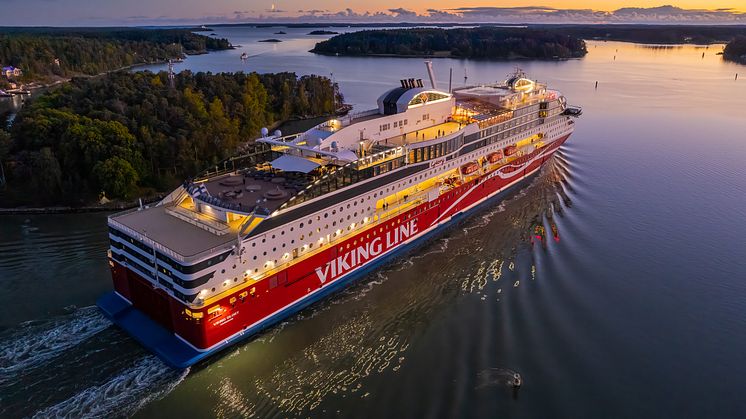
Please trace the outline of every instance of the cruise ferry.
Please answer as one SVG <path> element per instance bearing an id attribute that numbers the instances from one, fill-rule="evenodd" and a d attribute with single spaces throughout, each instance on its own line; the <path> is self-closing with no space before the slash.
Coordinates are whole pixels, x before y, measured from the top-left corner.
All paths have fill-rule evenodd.
<path id="1" fill-rule="evenodd" d="M 377 98 L 377 108 L 330 120 L 302 133 L 288 136 L 266 131 L 243 153 L 186 182 L 156 204 L 109 216 L 110 261 L 114 290 L 98 299 L 99 308 L 115 323 L 174 368 L 184 368 L 258 332 L 349 284 L 352 280 L 448 225 L 480 205 L 492 201 L 532 177 L 572 133 L 580 109 L 568 106 L 562 94 L 518 72 L 501 83 L 469 86 L 446 91 L 437 89 L 429 64 L 430 88 L 419 79 L 406 79 Z"/>

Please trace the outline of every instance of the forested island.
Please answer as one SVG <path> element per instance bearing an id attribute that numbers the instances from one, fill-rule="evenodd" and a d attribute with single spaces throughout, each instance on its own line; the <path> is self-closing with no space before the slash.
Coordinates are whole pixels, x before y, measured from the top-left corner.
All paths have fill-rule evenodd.
<path id="1" fill-rule="evenodd" d="M 5 67 L 11 66 L 21 70 L 21 74 L 13 77 L 14 81 L 23 82 L 45 82 L 67 78 L 78 75 L 94 75 L 138 64 L 156 62 L 180 58 L 187 55 L 231 48 L 230 43 L 225 39 L 213 38 L 195 33 L 188 29 L 82 28 L 78 29 L 60 28 L 3 28 L 0 34 L 0 66 Z M 7 79 L 0 77 L 7 83 Z"/>
<path id="2" fill-rule="evenodd" d="M 311 52 L 320 54 L 341 55 L 369 55 L 423 57 L 444 57 L 490 59 L 566 59 L 583 57 L 587 52 L 585 42 L 581 39 L 551 29 L 537 29 L 490 27 L 448 29 L 432 28 L 369 30 L 342 34 L 325 41 L 319 42 Z"/>
<path id="3" fill-rule="evenodd" d="M 730 61 L 737 62 L 742 64 L 746 64 L 746 35 L 737 37 L 727 44 L 723 52 L 724 59 Z"/>
<path id="4" fill-rule="evenodd" d="M 262 74 L 193 73 L 185 71 L 175 76 L 174 87 L 170 87 L 167 73 L 136 72 L 117 72 L 94 78 L 73 78 L 71 82 L 40 96 L 21 110 L 9 131 L 0 130 L 0 160 L 7 178 L 7 185 L 0 193 L 0 201 L 4 207 L 24 205 L 79 205 L 94 202 L 102 191 L 109 198 L 130 199 L 170 189 L 182 181 L 234 154 L 243 143 L 257 136 L 261 128 L 292 117 L 310 117 L 334 113 L 335 105 L 344 102 L 336 86 L 327 78 L 316 76 L 297 77 L 294 73 Z"/>
<path id="5" fill-rule="evenodd" d="M 315 30 L 311 32 L 307 35 L 334 35 L 338 34 L 338 32 L 325 30 Z"/>

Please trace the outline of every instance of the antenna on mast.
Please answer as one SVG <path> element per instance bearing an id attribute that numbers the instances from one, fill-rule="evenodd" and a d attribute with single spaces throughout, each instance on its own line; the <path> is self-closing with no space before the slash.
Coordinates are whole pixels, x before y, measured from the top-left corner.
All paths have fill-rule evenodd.
<path id="1" fill-rule="evenodd" d="M 433 90 L 434 89 L 436 89 L 435 77 L 434 72 L 432 65 L 432 61 L 430 60 L 426 60 L 425 63 Z"/>
<path id="2" fill-rule="evenodd" d="M 467 69 L 465 67 L 464 69 L 464 85 L 468 84 L 467 83 L 468 77 L 467 73 Z"/>
<path id="3" fill-rule="evenodd" d="M 449 71 L 449 85 L 448 92 L 451 93 L 452 91 L 452 82 L 453 72 L 453 68 L 451 67 Z"/>

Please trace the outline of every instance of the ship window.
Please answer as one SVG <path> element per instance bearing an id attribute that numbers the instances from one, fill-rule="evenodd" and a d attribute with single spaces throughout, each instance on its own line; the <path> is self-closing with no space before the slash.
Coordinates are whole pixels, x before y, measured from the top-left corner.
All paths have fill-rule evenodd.
<path id="1" fill-rule="evenodd" d="M 263 256 L 264 254 L 266 257 L 267 252 L 265 252 L 267 251 L 263 252 Z"/>
<path id="2" fill-rule="evenodd" d="M 253 260 L 256 260 L 257 258 L 256 254 L 254 257 L 253 255 Z"/>
<path id="3" fill-rule="evenodd" d="M 225 273 L 225 269 L 222 269 L 221 272 L 221 274 L 224 274 Z M 164 271 L 165 273 L 165 270 Z"/>
<path id="4" fill-rule="evenodd" d="M 304 227 L 304 223 L 300 223 L 299 227 L 302 228 Z"/>

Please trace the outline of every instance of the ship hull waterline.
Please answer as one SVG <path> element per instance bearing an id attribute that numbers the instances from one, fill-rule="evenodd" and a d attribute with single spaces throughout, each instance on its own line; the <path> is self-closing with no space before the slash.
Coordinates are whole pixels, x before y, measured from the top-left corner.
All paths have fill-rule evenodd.
<path id="1" fill-rule="evenodd" d="M 199 348 L 152 318 L 152 313 L 147 314 L 121 293 L 116 290 L 103 295 L 97 302 L 98 306 L 109 319 L 171 367 L 179 369 L 187 368 L 232 346 L 251 337 L 315 303 L 347 287 L 356 280 L 427 241 L 475 212 L 485 208 L 489 204 L 503 199 L 512 192 L 530 182 L 570 135 L 567 135 L 548 144 L 537 166 L 532 169 L 533 162 L 527 162 L 522 174 L 506 186 L 488 193 L 467 207 L 437 218 L 433 225 L 406 241 L 398 244 L 375 258 L 337 277 L 301 298 L 262 318 L 249 326 L 240 328 L 225 338 L 211 344 L 205 348 Z M 155 297 L 158 293 L 153 290 L 153 297 L 162 301 L 170 297 L 164 295 Z"/>

